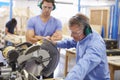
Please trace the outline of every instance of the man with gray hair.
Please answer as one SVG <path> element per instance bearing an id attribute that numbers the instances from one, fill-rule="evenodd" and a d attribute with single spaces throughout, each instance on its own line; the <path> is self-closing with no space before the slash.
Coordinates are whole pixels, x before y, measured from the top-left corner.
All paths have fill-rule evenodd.
<path id="1" fill-rule="evenodd" d="M 108 66 L 107 58 L 106 53 L 106 48 L 105 43 L 101 36 L 98 33 L 91 29 L 89 22 L 89 19 L 84 15 L 79 13 L 77 14 L 71 18 L 70 17 L 69 24 L 69 28 L 71 33 L 71 37 L 73 37 L 73 39 L 67 39 L 57 42 L 52 42 L 58 46 L 56 47 L 65 48 L 72 48 L 72 47 L 76 48 L 76 64 L 73 68 L 68 74 L 65 79 L 66 80 L 110 80 L 110 74 Z"/>

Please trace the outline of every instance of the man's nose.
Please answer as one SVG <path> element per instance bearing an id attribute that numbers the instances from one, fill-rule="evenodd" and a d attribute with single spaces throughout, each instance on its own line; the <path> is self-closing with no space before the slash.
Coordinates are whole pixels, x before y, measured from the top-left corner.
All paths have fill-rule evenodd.
<path id="1" fill-rule="evenodd" d="M 75 35 L 71 34 L 71 38 L 72 37 Z"/>

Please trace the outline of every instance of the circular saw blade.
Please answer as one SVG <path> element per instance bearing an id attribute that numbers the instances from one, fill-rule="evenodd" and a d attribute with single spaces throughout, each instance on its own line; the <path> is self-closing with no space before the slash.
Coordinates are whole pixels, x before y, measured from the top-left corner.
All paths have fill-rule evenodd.
<path id="1" fill-rule="evenodd" d="M 40 52 L 38 51 L 41 51 L 40 49 L 40 45 L 32 45 L 34 46 L 30 46 L 24 53 L 24 56 L 29 56 L 27 55 L 31 56 L 25 61 L 20 65 L 23 65 L 25 70 L 30 73 L 31 73 L 35 76 L 41 75 L 40 74 L 43 68 L 41 67 L 43 66 L 41 66 L 34 61 L 39 57 L 37 56 L 43 55 L 38 53 Z M 42 53 L 47 53 L 42 50 L 41 54 Z M 36 57 L 35 58 L 35 56 L 36 56 Z M 25 58 L 26 58 L 27 57 L 25 57 Z"/>

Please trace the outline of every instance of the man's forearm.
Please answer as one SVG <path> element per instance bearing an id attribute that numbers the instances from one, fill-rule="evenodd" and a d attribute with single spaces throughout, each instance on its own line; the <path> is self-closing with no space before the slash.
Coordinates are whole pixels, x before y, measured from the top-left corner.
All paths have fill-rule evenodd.
<path id="1" fill-rule="evenodd" d="M 26 40 L 29 42 L 34 43 L 38 41 L 36 38 L 31 38 Z"/>

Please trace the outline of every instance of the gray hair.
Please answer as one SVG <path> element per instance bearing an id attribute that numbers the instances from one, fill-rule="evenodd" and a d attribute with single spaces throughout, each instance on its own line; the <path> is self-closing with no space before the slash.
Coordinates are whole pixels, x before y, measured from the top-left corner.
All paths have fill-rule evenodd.
<path id="1" fill-rule="evenodd" d="M 76 15 L 70 18 L 69 23 L 69 27 L 72 27 L 74 25 L 78 25 L 80 28 L 84 29 L 87 23 L 88 25 L 89 23 L 89 18 L 84 15 L 80 13 L 77 13 Z"/>

